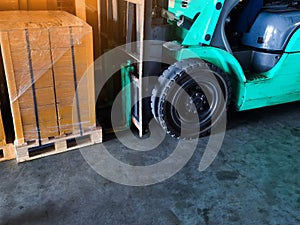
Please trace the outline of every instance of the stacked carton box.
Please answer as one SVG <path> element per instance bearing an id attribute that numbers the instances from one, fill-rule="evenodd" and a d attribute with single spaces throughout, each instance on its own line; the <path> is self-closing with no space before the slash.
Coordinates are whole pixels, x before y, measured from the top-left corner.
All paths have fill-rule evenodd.
<path id="1" fill-rule="evenodd" d="M 84 20 L 93 27 L 94 49 L 95 57 L 98 57 L 100 52 L 99 28 L 98 9 L 98 0 L 0 0 L 0 10 L 6 11 L 9 10 L 62 10 L 70 13 Z"/>
<path id="2" fill-rule="evenodd" d="M 8 12 L 2 11 L 0 15 L 0 34 L 1 48 L 13 117 L 16 140 L 14 144 L 18 147 L 31 142 L 48 143 L 53 138 L 65 137 L 67 135 L 81 135 L 85 132 L 95 129 L 96 124 L 95 117 L 94 72 L 90 67 L 93 63 L 92 42 L 92 28 L 77 17 L 62 11 L 12 11 Z"/>
<path id="3" fill-rule="evenodd" d="M 0 9 L 3 10 L 63 10 L 72 13 L 76 13 L 76 6 L 80 7 L 85 1 L 86 0 L 1 0 L 0 5 Z"/>

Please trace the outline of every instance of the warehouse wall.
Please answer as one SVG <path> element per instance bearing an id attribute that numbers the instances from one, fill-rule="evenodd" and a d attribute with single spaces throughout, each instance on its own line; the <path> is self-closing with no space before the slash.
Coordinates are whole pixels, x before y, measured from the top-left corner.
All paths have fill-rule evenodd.
<path id="1" fill-rule="evenodd" d="M 125 0 L 104 0 L 100 2 L 100 18 L 101 24 L 100 33 L 101 47 L 102 53 L 119 45 L 125 44 L 126 26 L 126 4 Z"/>

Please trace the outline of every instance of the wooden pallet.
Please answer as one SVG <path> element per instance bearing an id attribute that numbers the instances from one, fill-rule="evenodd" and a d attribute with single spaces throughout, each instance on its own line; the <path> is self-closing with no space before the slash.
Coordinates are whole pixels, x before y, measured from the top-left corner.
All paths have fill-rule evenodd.
<path id="1" fill-rule="evenodd" d="M 45 139 L 41 140 L 42 145 L 40 147 L 38 141 L 28 142 L 23 145 L 19 146 L 15 146 L 15 149 L 17 162 L 23 162 L 40 158 L 52 155 L 69 151 L 88 146 L 102 142 L 102 129 L 100 127 L 94 130 L 85 132 L 81 135 L 67 135 L 63 137 Z"/>
<path id="2" fill-rule="evenodd" d="M 13 144 L 7 144 L 3 146 L 0 146 L 0 162 L 6 161 L 9 160 L 16 158 L 15 152 Z"/>

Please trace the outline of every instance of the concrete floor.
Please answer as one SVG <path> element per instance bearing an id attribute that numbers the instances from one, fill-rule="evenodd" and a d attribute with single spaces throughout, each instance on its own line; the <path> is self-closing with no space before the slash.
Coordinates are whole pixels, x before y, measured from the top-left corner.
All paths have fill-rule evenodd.
<path id="1" fill-rule="evenodd" d="M 241 113 L 231 112 L 228 123 L 228 128 L 222 149 L 215 161 L 206 171 L 201 173 L 197 170 L 202 151 L 197 151 L 187 165 L 173 177 L 161 183 L 146 187 L 133 187 L 125 186 L 108 181 L 91 169 L 78 150 L 17 165 L 14 161 L 5 162 L 0 164 L 0 224 L 88 224 L 129 225 L 170 225 L 181 224 L 186 225 L 241 224 L 245 225 L 252 224 L 293 225 L 300 224 L 300 126 L 300 102 Z M 136 156 L 129 157 L 126 149 L 114 138 L 103 143 L 111 151 L 122 150 L 123 158 L 139 160 Z M 151 157 L 160 155 L 164 156 L 176 141 L 168 137 Z M 205 144 L 206 138 L 199 140 L 199 149 Z M 97 146 L 86 148 L 87 151 Z"/>

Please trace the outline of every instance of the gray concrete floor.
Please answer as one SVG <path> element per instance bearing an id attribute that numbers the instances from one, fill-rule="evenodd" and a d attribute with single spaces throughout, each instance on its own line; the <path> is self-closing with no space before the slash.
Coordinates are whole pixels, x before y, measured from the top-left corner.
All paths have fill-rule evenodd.
<path id="1" fill-rule="evenodd" d="M 201 149 L 207 139 L 203 138 L 199 142 L 199 149 L 185 167 L 173 177 L 161 183 L 146 187 L 133 187 L 125 186 L 108 181 L 93 171 L 83 158 L 81 152 L 77 150 L 17 165 L 15 161 L 0 163 L 0 224 L 101 224 L 116 225 L 181 224 L 186 225 L 241 224 L 245 225 L 252 224 L 293 225 L 300 224 L 300 120 L 300 102 L 246 112 L 230 112 L 226 136 L 220 153 L 214 162 L 206 171 L 201 173 L 197 170 L 201 154 Z M 134 161 L 140 158 L 136 156 L 124 156 L 130 153 L 115 139 L 111 139 L 104 142 L 105 146 L 113 151 L 120 150 L 124 158 L 130 158 Z M 151 160 L 159 155 L 164 156 L 176 141 L 168 137 L 162 145 L 150 155 Z M 86 148 L 91 149 L 97 146 Z"/>

